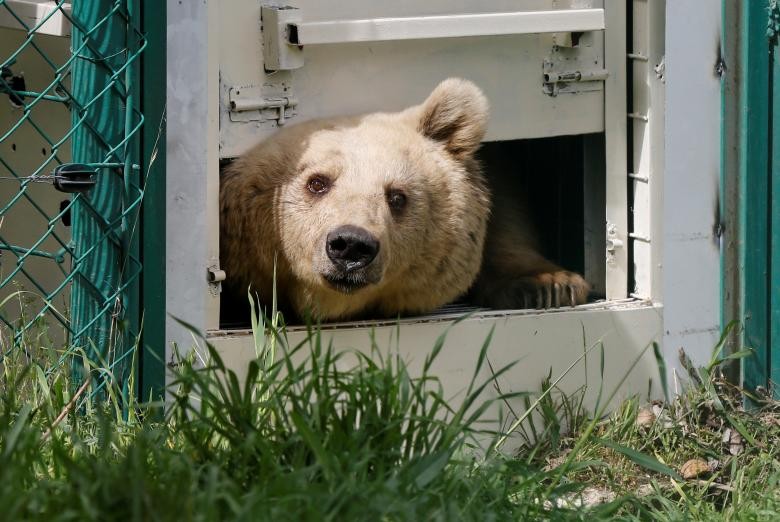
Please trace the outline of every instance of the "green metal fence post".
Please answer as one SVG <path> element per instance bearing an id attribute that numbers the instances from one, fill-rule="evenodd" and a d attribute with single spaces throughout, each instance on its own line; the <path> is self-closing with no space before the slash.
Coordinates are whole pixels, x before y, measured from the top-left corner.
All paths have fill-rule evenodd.
<path id="1" fill-rule="evenodd" d="M 159 0 L 142 0 L 142 29 L 153 52 L 144 54 L 142 62 L 142 109 L 146 119 L 142 140 L 143 167 L 146 176 L 145 185 L 145 198 L 142 220 L 142 247 L 144 268 L 142 290 L 143 329 L 140 356 L 140 367 L 139 396 L 144 399 L 159 399 L 163 397 L 165 382 L 165 329 L 166 317 L 165 302 L 166 208 L 165 151 L 166 50 L 166 3 Z"/>
<path id="2" fill-rule="evenodd" d="M 74 105 L 72 109 L 73 125 L 76 129 L 72 138 L 72 156 L 75 163 L 116 162 L 122 167 L 100 169 L 97 184 L 89 193 L 76 195 L 73 209 L 74 277 L 71 297 L 73 344 L 84 348 L 92 357 L 101 357 L 108 365 L 119 359 L 130 349 L 133 335 L 137 330 L 137 317 L 133 308 L 137 304 L 136 271 L 132 263 L 134 242 L 133 229 L 137 224 L 132 208 L 137 204 L 137 173 L 133 169 L 136 147 L 133 130 L 138 123 L 134 117 L 135 64 L 139 43 L 129 27 L 132 22 L 132 10 L 118 11 L 120 4 L 112 0 L 75 0 L 72 5 L 72 15 L 75 22 L 72 32 L 72 49 L 79 54 L 74 64 L 72 81 Z M 117 367 L 114 372 L 118 377 L 123 372 Z"/>
<path id="3" fill-rule="evenodd" d="M 769 345 L 769 384 L 780 384 L 780 4 L 775 0 L 770 3 L 767 35 L 769 39 L 769 52 L 771 63 L 769 82 L 770 130 L 769 169 L 768 173 L 770 190 L 769 214 L 770 224 L 770 270 L 771 276 L 767 283 L 769 295 L 769 322 L 770 326 Z M 775 395 L 780 395 L 775 388 Z"/>
<path id="4" fill-rule="evenodd" d="M 744 343 L 756 350 L 756 357 L 746 360 L 743 377 L 748 388 L 764 387 L 772 388 L 776 396 L 780 393 L 776 386 L 780 381 L 780 132 L 780 71 L 780 6 L 776 0 L 765 2 L 745 2 L 743 9 L 744 22 L 742 29 L 743 61 L 740 105 L 742 110 L 741 133 L 741 160 L 743 236 L 743 315 L 745 322 Z"/>

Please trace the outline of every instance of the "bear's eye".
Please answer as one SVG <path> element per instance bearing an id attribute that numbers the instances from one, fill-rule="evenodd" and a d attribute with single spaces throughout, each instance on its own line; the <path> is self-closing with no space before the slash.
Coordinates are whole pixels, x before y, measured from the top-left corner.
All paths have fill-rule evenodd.
<path id="1" fill-rule="evenodd" d="M 401 211 L 406 205 L 407 201 L 407 197 L 402 191 L 398 190 L 392 190 L 388 192 L 387 200 L 388 198 L 388 203 L 392 210 L 397 211 Z"/>
<path id="2" fill-rule="evenodd" d="M 327 177 L 320 175 L 315 175 L 308 179 L 307 186 L 309 191 L 315 194 L 322 194 L 328 191 L 330 187 L 330 181 Z"/>

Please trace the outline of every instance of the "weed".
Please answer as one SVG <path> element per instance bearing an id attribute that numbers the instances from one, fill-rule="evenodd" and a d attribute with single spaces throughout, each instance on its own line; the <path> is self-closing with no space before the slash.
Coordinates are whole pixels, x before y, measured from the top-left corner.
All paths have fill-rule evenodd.
<path id="1" fill-rule="evenodd" d="M 780 404 L 766 397 L 753 397 L 758 409 L 745 412 L 740 389 L 723 380 L 720 369 L 749 351 L 722 357 L 717 345 L 710 364 L 696 369 L 684 358 L 694 383 L 677 398 L 646 405 L 632 398 L 605 416 L 615 392 L 600 396 L 595 413 L 584 409 L 585 385 L 569 397 L 555 386 L 562 376 L 548 375 L 538 393 L 499 394 L 497 401 L 524 398 L 528 411 L 514 413 L 512 428 L 520 431 L 527 446 L 510 458 L 498 452 L 508 432 L 488 431 L 480 423 L 491 405 L 480 398 L 485 387 L 494 386 L 507 368 L 490 368 L 494 378 L 484 383 L 475 380 L 487 358 L 490 335 L 481 348 L 473 376 L 462 404 L 450 404 L 430 368 L 443 349 L 446 330 L 431 349 L 420 375 L 412 375 L 397 352 L 380 349 L 372 339 L 371 357 L 323 344 L 317 328 L 311 328 L 306 342 L 289 347 L 281 319 L 272 308 L 270 320 L 253 309 L 252 321 L 256 355 L 242 383 L 201 336 L 193 336 L 200 348 L 179 359 L 168 409 L 162 416 L 158 404 L 142 404 L 127 396 L 107 361 L 92 361 L 84 351 L 72 348 L 53 355 L 35 345 L 8 354 L 0 378 L 0 518 L 62 520 L 85 519 L 204 520 L 604 520 L 773 519 L 780 508 L 777 487 L 780 480 Z M 77 358 L 89 377 L 76 388 L 63 357 Z M 594 350 L 603 359 L 603 347 L 598 343 L 584 349 L 581 360 Z M 484 451 L 485 436 L 493 441 Z"/>
<path id="2" fill-rule="evenodd" d="M 203 357 L 181 357 L 170 393 L 173 401 L 162 421 L 154 405 L 118 401 L 121 389 L 112 373 L 102 371 L 80 351 L 77 355 L 88 373 L 101 375 L 106 394 L 70 393 L 70 377 L 64 369 L 45 384 L 36 382 L 45 369 L 35 361 L 16 360 L 13 380 L 3 377 L 6 393 L 0 403 L 0 506 L 8 519 L 135 518 L 169 520 L 265 519 L 328 520 L 421 520 L 501 520 L 527 517 L 546 518 L 556 513 L 565 518 L 579 518 L 577 512 L 551 505 L 543 495 L 548 473 L 493 452 L 487 459 L 476 437 L 500 437 L 477 427 L 489 405 L 480 399 L 483 390 L 493 382 L 475 382 L 486 361 L 489 339 L 484 343 L 466 397 L 460 405 L 448 404 L 439 381 L 429 370 L 442 351 L 446 332 L 436 341 L 420 375 L 411 375 L 400 355 L 375 348 L 371 357 L 326 347 L 315 327 L 306 342 L 290 348 L 276 321 L 257 315 L 253 324 L 257 353 L 242 383 L 203 338 L 197 338 Z M 555 491 L 556 496 L 574 489 L 569 485 Z M 61 393 L 53 392 L 51 382 L 60 382 Z M 37 396 L 26 393 L 34 385 L 41 389 Z M 509 367 L 494 371 L 500 377 Z"/>

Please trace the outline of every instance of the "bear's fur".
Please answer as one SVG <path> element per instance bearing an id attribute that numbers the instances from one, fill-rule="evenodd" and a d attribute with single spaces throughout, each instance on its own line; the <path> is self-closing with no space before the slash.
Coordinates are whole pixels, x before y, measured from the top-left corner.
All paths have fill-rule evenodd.
<path id="1" fill-rule="evenodd" d="M 245 301 L 247 286 L 266 298 L 271 295 L 275 268 L 281 310 L 326 321 L 371 316 L 391 317 L 431 311 L 470 292 L 473 303 L 494 308 L 545 307 L 584 303 L 589 289 L 584 279 L 555 265 L 540 255 L 521 205 L 503 197 L 512 192 L 494 188 L 494 210 L 491 218 L 491 193 L 474 155 L 484 136 L 488 118 L 488 101 L 473 83 L 457 78 L 443 81 L 422 104 L 397 113 L 382 113 L 311 121 L 286 127 L 230 164 L 223 173 L 220 194 L 221 264 L 227 275 L 226 288 Z"/>

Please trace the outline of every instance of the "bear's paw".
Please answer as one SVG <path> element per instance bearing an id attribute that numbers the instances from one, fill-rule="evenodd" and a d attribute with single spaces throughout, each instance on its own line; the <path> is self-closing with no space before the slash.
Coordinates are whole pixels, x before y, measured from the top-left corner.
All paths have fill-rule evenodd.
<path id="1" fill-rule="evenodd" d="M 522 308 L 532 308 L 541 309 L 556 308 L 564 306 L 573 306 L 585 303 L 591 287 L 582 276 L 576 273 L 564 270 L 552 272 L 546 272 L 518 278 L 512 282 L 512 291 L 518 300 L 518 305 L 522 304 Z"/>

